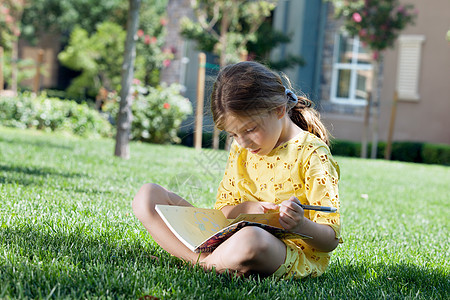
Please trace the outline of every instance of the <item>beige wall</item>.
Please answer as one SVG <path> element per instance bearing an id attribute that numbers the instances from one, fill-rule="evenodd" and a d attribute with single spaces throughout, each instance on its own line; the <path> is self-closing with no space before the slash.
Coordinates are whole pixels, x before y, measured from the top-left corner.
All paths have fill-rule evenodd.
<path id="1" fill-rule="evenodd" d="M 407 27 L 402 33 L 408 35 L 423 35 L 425 39 L 422 48 L 418 91 L 421 98 L 417 101 L 399 101 L 397 111 L 393 137 L 394 141 L 414 141 L 450 144 L 450 42 L 446 42 L 446 33 L 450 28 L 450 0 L 435 0 L 429 1 L 411 0 L 400 2 L 413 4 L 419 13 L 415 25 Z M 395 47 L 386 51 L 384 56 L 383 85 L 381 93 L 381 98 L 379 130 L 379 137 L 381 141 L 387 140 L 391 113 L 392 101 L 397 79 L 398 42 Z M 350 114 L 340 113 L 322 113 L 323 119 L 333 135 L 338 139 L 359 141 L 362 137 L 363 127 L 363 113 Z"/>
<path id="2" fill-rule="evenodd" d="M 419 13 L 415 26 L 407 27 L 401 34 L 414 35 L 424 35 L 425 40 L 422 46 L 422 50 L 418 91 L 421 98 L 417 101 L 404 101 L 400 100 L 398 104 L 394 134 L 394 140 L 420 141 L 450 144 L 450 43 L 446 41 L 446 34 L 450 27 L 450 1 L 444 0 L 423 1 L 419 0 L 407 0 L 417 8 Z M 387 139 L 387 133 L 389 125 L 390 111 L 391 107 L 389 101 L 392 97 L 395 88 L 397 72 L 397 47 L 392 50 L 387 51 L 385 55 L 384 74 L 384 82 L 381 96 L 382 102 L 381 110 L 380 139 Z"/>

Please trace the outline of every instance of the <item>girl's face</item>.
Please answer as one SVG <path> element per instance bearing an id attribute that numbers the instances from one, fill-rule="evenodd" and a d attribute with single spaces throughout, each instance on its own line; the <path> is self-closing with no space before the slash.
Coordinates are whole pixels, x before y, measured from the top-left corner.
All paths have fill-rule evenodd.
<path id="1" fill-rule="evenodd" d="M 246 117 L 230 115 L 226 120 L 225 129 L 237 142 L 240 146 L 247 149 L 254 154 L 263 155 L 269 154 L 272 150 L 283 142 L 280 139 L 283 129 L 284 121 L 284 110 L 275 110 L 265 114 L 252 116 L 244 116 Z"/>

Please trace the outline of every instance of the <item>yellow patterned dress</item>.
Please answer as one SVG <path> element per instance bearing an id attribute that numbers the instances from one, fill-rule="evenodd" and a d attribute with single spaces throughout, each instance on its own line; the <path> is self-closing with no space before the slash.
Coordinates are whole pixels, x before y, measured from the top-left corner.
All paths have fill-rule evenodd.
<path id="1" fill-rule="evenodd" d="M 338 209 L 336 213 L 328 213 L 313 211 L 305 211 L 305 216 L 314 222 L 331 226 L 340 240 L 340 204 L 338 194 L 339 166 L 332 157 L 329 149 L 325 143 L 314 135 L 304 131 L 289 141 L 275 148 L 267 156 L 259 156 L 248 151 L 234 142 L 231 148 L 224 176 L 219 186 L 215 208 L 220 209 L 228 205 L 236 205 L 246 201 L 259 201 L 272 202 L 278 204 L 294 196 L 298 198 L 302 204 L 326 206 L 332 206 Z M 287 246 L 287 260 L 279 277 L 292 277 L 301 278 L 309 275 L 314 276 L 320 276 L 328 266 L 331 253 L 321 252 L 311 247 L 302 240 L 283 240 Z"/>

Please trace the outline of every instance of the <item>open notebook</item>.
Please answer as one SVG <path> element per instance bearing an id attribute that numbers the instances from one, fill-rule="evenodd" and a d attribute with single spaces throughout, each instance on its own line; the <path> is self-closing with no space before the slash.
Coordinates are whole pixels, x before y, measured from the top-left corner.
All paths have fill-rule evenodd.
<path id="1" fill-rule="evenodd" d="M 243 227 L 248 226 L 256 226 L 261 227 L 280 239 L 308 239 L 312 237 L 291 232 L 283 229 L 278 220 L 279 216 L 279 212 L 262 214 L 241 214 L 235 219 L 227 219 L 220 210 L 212 209 L 179 206 L 161 205 L 156 205 L 156 210 L 166 224 L 178 239 L 191 250 L 195 252 L 212 252 L 217 246 Z"/>

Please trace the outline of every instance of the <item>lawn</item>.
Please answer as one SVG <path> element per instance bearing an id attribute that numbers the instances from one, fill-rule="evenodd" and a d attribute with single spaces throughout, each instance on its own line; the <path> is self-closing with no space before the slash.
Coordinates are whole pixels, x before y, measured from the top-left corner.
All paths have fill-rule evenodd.
<path id="1" fill-rule="evenodd" d="M 133 215 L 130 203 L 135 193 L 144 182 L 155 182 L 173 189 L 198 206 L 212 207 L 227 155 L 224 151 L 204 150 L 200 152 L 181 146 L 131 143 L 132 158 L 126 161 L 113 157 L 114 141 L 81 139 L 64 135 L 0 128 L 0 298 L 120 298 L 135 299 L 149 294 L 158 298 L 201 299 L 322 299 L 327 298 L 448 299 L 450 292 L 449 218 L 450 212 L 450 167 L 337 157 L 341 170 L 340 193 L 344 243 L 335 251 L 329 269 L 322 277 L 299 280 L 279 281 L 254 277 L 245 279 L 207 273 L 184 264 L 160 249 Z"/>

